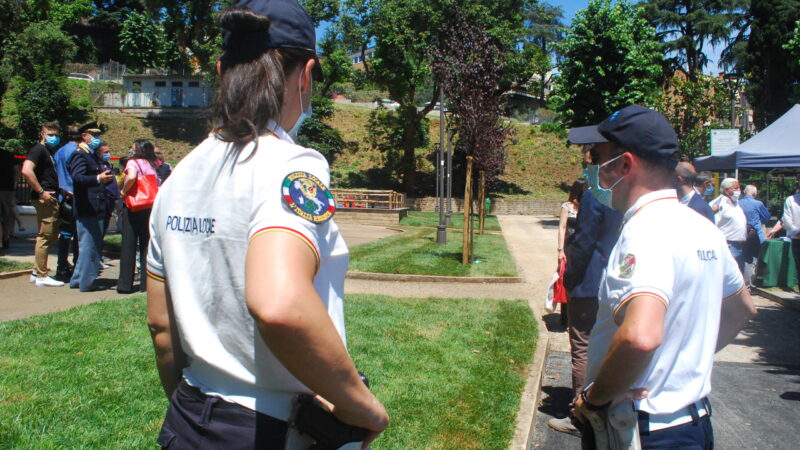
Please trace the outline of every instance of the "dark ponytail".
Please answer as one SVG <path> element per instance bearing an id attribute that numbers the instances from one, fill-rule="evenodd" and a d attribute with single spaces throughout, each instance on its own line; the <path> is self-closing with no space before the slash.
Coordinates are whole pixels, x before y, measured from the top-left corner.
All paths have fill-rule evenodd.
<path id="1" fill-rule="evenodd" d="M 229 32 L 226 38 L 225 50 L 220 59 L 221 74 L 212 112 L 211 126 L 223 141 L 233 143 L 236 150 L 240 150 L 264 133 L 270 120 L 278 121 L 283 100 L 284 87 L 287 75 L 299 65 L 314 57 L 309 51 L 286 48 L 264 48 L 262 43 L 270 27 L 271 20 L 242 7 L 224 10 L 218 17 L 218 25 Z"/>

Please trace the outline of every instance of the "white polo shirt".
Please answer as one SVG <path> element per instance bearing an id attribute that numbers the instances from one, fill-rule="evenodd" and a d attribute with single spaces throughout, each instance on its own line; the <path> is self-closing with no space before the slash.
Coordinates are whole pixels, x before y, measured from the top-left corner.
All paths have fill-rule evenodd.
<path id="1" fill-rule="evenodd" d="M 709 203 L 713 207 L 718 206 L 719 208 L 715 215 L 716 226 L 721 230 L 727 241 L 740 242 L 746 241 L 746 229 L 747 221 L 746 216 L 741 207 L 726 196 L 721 195 Z"/>
<path id="2" fill-rule="evenodd" d="M 784 203 L 783 216 L 782 214 L 781 222 L 788 236 L 792 238 L 800 238 L 800 204 L 798 204 L 798 195 L 793 195 L 788 197 L 787 197 Z"/>
<path id="3" fill-rule="evenodd" d="M 649 295 L 658 299 L 666 306 L 663 340 L 642 376 L 630 388 L 647 388 L 650 397 L 635 402 L 637 409 L 654 414 L 672 413 L 708 395 L 710 391 L 710 378 L 720 322 L 721 301 L 744 287 L 742 276 L 721 232 L 705 218 L 679 203 L 674 189 L 651 192 L 641 197 L 625 214 L 620 236 L 611 253 L 599 292 L 599 306 L 596 322 L 591 332 L 587 378 L 590 382 L 596 378 L 618 326 L 616 315 L 623 305 L 640 295 Z"/>
<path id="4" fill-rule="evenodd" d="M 270 128 L 276 133 L 259 137 L 257 151 L 252 143 L 235 158 L 228 144 L 211 135 L 180 162 L 159 192 L 151 214 L 150 231 L 151 236 L 147 265 L 148 274 L 155 278 L 165 278 L 173 304 L 182 346 L 189 358 L 189 365 L 183 374 L 187 381 L 209 395 L 216 396 L 283 420 L 288 418 L 294 394 L 310 391 L 282 365 L 264 343 L 247 308 L 245 297 L 245 261 L 249 240 L 260 233 L 271 232 L 289 233 L 304 241 L 318 257 L 319 268 L 314 280 L 314 286 L 341 338 L 345 340 L 343 304 L 344 280 L 349 258 L 346 244 L 333 220 L 315 223 L 293 212 L 285 198 L 287 175 L 305 171 L 329 187 L 329 167 L 324 157 L 316 151 L 295 145 L 290 137 L 273 122 Z"/>

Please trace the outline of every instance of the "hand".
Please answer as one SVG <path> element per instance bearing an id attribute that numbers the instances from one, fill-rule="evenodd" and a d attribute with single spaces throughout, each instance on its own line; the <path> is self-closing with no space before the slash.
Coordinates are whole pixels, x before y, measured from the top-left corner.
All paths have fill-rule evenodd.
<path id="1" fill-rule="evenodd" d="M 558 252 L 558 260 L 559 264 L 565 264 L 567 259 L 566 256 L 565 252 L 562 250 Z"/>
<path id="2" fill-rule="evenodd" d="M 113 173 L 108 170 L 106 170 L 106 171 L 99 175 L 99 181 L 103 184 L 107 184 L 114 180 L 114 176 Z"/>
<path id="3" fill-rule="evenodd" d="M 345 423 L 367 429 L 369 433 L 363 442 L 362 447 L 364 449 L 389 425 L 389 417 L 384 407 L 376 397 L 370 393 L 370 397 L 366 408 L 360 408 L 356 411 L 349 411 L 336 407 L 323 399 L 323 403 L 331 407 L 331 412 L 340 420 Z"/>
<path id="4" fill-rule="evenodd" d="M 57 201 L 57 200 L 55 196 L 55 191 L 43 191 L 39 196 L 40 199 L 45 202 Z"/>

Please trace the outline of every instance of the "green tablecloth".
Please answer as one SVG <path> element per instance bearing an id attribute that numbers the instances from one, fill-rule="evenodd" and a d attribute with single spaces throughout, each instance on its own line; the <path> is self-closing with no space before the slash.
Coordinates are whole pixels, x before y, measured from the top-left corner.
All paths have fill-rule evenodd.
<path id="1" fill-rule="evenodd" d="M 798 285 L 797 275 L 795 263 L 791 251 L 791 243 L 789 242 L 777 239 L 771 239 L 764 242 L 761 247 L 759 257 L 760 265 L 759 263 L 760 285 L 764 287 L 772 287 L 777 286 L 785 288 L 792 288 Z"/>

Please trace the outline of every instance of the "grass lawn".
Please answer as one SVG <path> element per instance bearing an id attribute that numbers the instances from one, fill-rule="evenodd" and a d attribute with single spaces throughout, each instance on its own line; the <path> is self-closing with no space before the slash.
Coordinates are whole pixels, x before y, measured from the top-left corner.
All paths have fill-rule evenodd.
<path id="1" fill-rule="evenodd" d="M 0 273 L 5 272 L 10 272 L 14 271 L 30 269 L 32 268 L 32 264 L 26 263 L 22 263 L 4 258 L 0 258 Z"/>
<path id="2" fill-rule="evenodd" d="M 474 258 L 482 262 L 469 265 L 462 265 L 462 233 L 448 229 L 446 245 L 436 244 L 436 230 L 426 229 L 406 229 L 405 232 L 351 248 L 350 259 L 350 269 L 357 271 L 387 273 L 457 276 L 517 276 L 517 270 L 512 258 L 508 251 L 504 237 L 496 234 L 475 235 Z"/>
<path id="3" fill-rule="evenodd" d="M 119 254 L 121 250 L 121 234 L 107 234 L 104 239 L 103 249 L 105 253 L 106 252 L 116 253 Z"/>
<path id="4" fill-rule="evenodd" d="M 359 368 L 369 375 L 373 391 L 385 404 L 393 420 L 389 429 L 372 446 L 377 449 L 440 448 L 505 449 L 512 435 L 527 365 L 533 353 L 537 326 L 526 302 L 470 299 L 401 299 L 379 296 L 349 295 L 346 308 L 349 348 Z M 125 299 L 97 303 L 34 318 L 0 323 L 0 368 L 0 448 L 153 448 L 168 403 L 159 384 L 145 318 L 145 297 L 136 296 Z"/>
<path id="5" fill-rule="evenodd" d="M 407 226 L 428 227 L 438 227 L 439 223 L 439 212 L 431 212 L 409 211 L 408 216 L 401 220 L 401 225 Z M 484 231 L 500 231 L 501 228 L 496 216 L 492 215 L 485 216 Z M 463 222 L 464 218 L 463 213 L 452 213 L 451 220 L 451 225 L 448 229 L 463 229 Z M 479 225 L 478 218 L 474 218 L 474 226 L 477 231 Z"/>

